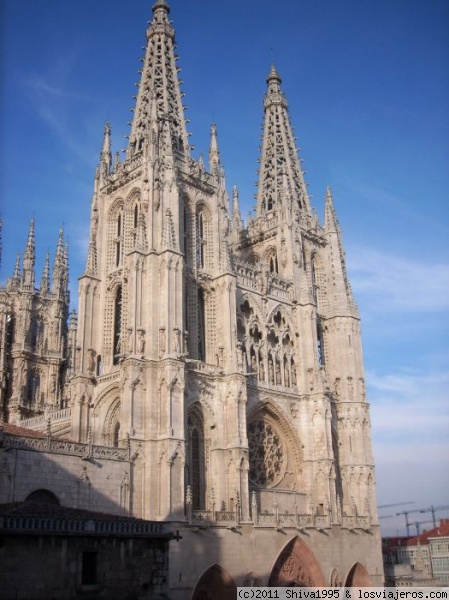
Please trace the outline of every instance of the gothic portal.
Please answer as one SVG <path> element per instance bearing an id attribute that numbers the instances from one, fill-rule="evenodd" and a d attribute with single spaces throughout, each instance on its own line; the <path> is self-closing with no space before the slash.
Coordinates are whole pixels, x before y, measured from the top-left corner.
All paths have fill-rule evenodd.
<path id="1" fill-rule="evenodd" d="M 208 166 L 191 155 L 174 48 L 175 36 L 166 0 L 155 1 L 125 159 L 112 156 L 111 126 L 106 124 L 91 204 L 90 239 L 86 267 L 79 281 L 78 313 L 67 330 L 67 252 L 60 236 L 51 288 L 47 266 L 38 292 L 34 286 L 33 235 L 31 228 L 22 270 L 19 264 L 6 290 L 2 290 L 1 354 L 3 420 L 73 442 L 52 451 L 51 439 L 45 451 L 74 475 L 79 490 L 88 481 L 91 508 L 162 521 L 180 532 L 182 540 L 170 546 L 170 598 L 189 598 L 196 585 L 198 599 L 204 581 L 225 582 L 230 591 L 243 582 L 293 584 L 339 585 L 356 563 L 372 583 L 381 583 L 382 574 L 369 411 L 365 390 L 359 315 L 347 277 L 342 238 L 330 188 L 326 190 L 324 224 L 320 223 L 310 203 L 279 73 L 272 65 L 263 104 L 263 135 L 255 216 L 246 224 L 242 221 L 237 187 L 228 195 L 215 124 L 211 128 Z M 56 480 L 50 489 L 64 505 L 74 501 L 69 488 Z M 104 461 L 103 470 L 88 460 L 78 467 L 74 457 L 80 448 Z M 23 494 L 29 493 L 24 475 Z"/>

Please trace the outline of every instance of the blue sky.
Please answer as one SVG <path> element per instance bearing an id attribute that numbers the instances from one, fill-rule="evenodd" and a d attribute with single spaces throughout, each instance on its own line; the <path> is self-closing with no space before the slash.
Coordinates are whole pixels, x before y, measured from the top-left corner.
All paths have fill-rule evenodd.
<path id="1" fill-rule="evenodd" d="M 361 314 L 369 399 L 371 403 L 379 504 L 413 500 L 416 508 L 449 503 L 449 250 L 448 188 L 449 184 L 449 4 L 444 0 L 340 0 L 255 0 L 237 1 L 171 0 L 171 15 L 176 29 L 185 98 L 195 157 L 202 151 L 207 155 L 210 124 L 216 121 L 228 188 L 238 186 L 245 215 L 252 209 L 266 76 L 273 60 L 282 77 L 313 203 L 321 216 L 326 185 L 331 185 L 344 237 L 349 273 Z M 105 120 L 111 121 L 114 151 L 124 149 L 139 70 L 146 23 L 151 17 L 152 0 L 3 0 L 0 5 L 2 74 L 0 203 L 4 226 L 1 283 L 12 273 L 16 251 L 23 252 L 30 217 L 35 215 L 39 278 L 46 250 L 55 251 L 59 225 L 64 224 L 70 247 L 72 303 L 76 305 L 76 279 L 84 269 L 92 188 Z M 385 533 L 403 532 L 403 518 L 382 520 Z M 409 518 L 421 521 L 429 516 L 416 514 Z M 385 515 L 403 508 L 381 510 Z"/>

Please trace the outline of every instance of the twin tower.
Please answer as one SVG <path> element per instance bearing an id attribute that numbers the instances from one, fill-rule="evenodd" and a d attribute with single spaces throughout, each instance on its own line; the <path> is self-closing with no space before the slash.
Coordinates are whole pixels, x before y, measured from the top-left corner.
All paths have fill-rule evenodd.
<path id="1" fill-rule="evenodd" d="M 245 226 L 240 214 L 238 189 L 228 195 L 215 124 L 211 129 L 208 164 L 191 156 L 174 45 L 174 33 L 166 0 L 157 0 L 150 23 L 126 157 L 111 156 L 111 126 L 106 125 L 91 205 L 90 238 L 86 268 L 79 280 L 78 318 L 67 335 L 62 320 L 55 321 L 62 336 L 65 362 L 54 369 L 59 389 L 55 402 L 46 394 L 47 407 L 30 399 L 27 411 L 19 411 L 15 385 L 21 386 L 15 366 L 26 362 L 8 328 L 3 326 L 4 348 L 9 348 L 9 397 L 4 399 L 4 418 L 30 426 L 42 411 L 60 425 L 54 429 L 74 441 L 112 447 L 128 447 L 135 458 L 127 508 L 129 514 L 148 519 L 186 522 L 186 531 L 196 523 L 205 523 L 212 528 L 228 520 L 254 529 L 240 542 L 255 548 L 250 538 L 255 528 L 266 533 L 266 563 L 272 566 L 282 542 L 271 543 L 281 526 L 294 527 L 287 540 L 299 540 L 298 529 L 310 527 L 309 544 L 323 577 L 294 575 L 296 583 L 339 584 L 356 563 L 375 579 L 379 572 L 378 528 L 369 411 L 365 391 L 359 316 L 347 276 L 341 234 L 330 189 L 326 191 L 324 225 L 320 223 L 311 207 L 279 74 L 273 65 L 269 73 L 264 101 L 263 133 L 255 214 Z M 357 539 L 356 550 L 347 565 L 338 550 Z M 335 544 L 333 559 L 320 540 L 322 529 L 328 530 L 327 544 Z M 221 556 L 226 555 L 226 542 L 221 539 Z M 20 291 L 31 297 L 35 288 Z"/>

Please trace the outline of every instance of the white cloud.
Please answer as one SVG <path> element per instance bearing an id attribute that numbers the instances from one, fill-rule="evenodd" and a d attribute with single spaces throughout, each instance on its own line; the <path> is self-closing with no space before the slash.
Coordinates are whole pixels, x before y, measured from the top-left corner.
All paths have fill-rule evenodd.
<path id="1" fill-rule="evenodd" d="M 376 312 L 413 311 L 441 311 L 449 308 L 449 264 L 435 262 L 429 263 L 381 252 L 375 249 L 362 247 L 352 249 L 348 259 L 348 268 L 350 272 L 352 286 L 355 292 L 356 297 L 361 299 L 369 309 Z"/>
<path id="2" fill-rule="evenodd" d="M 417 509 L 432 505 L 445 505 L 449 496 L 449 479 L 446 475 L 449 471 L 449 407 L 447 391 L 449 387 L 449 371 L 421 374 L 403 371 L 383 375 L 367 372 L 368 392 L 370 397 L 374 453 L 376 465 L 379 504 L 384 504 L 402 500 L 413 501 Z M 404 517 L 391 521 L 386 519 L 381 521 L 383 533 L 394 534 L 397 527 L 404 535 Z M 418 514 L 415 520 L 422 521 L 424 517 Z M 382 514 L 387 514 L 392 511 L 385 510 Z"/>

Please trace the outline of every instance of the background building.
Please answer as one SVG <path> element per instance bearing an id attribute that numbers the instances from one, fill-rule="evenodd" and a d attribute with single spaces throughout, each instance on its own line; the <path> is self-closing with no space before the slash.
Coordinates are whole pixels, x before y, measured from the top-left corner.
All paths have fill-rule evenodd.
<path id="1" fill-rule="evenodd" d="M 448 519 L 442 519 L 439 526 L 415 536 L 403 537 L 389 537 L 382 540 L 386 585 L 395 587 L 404 586 L 447 586 L 449 571 L 449 523 Z"/>

